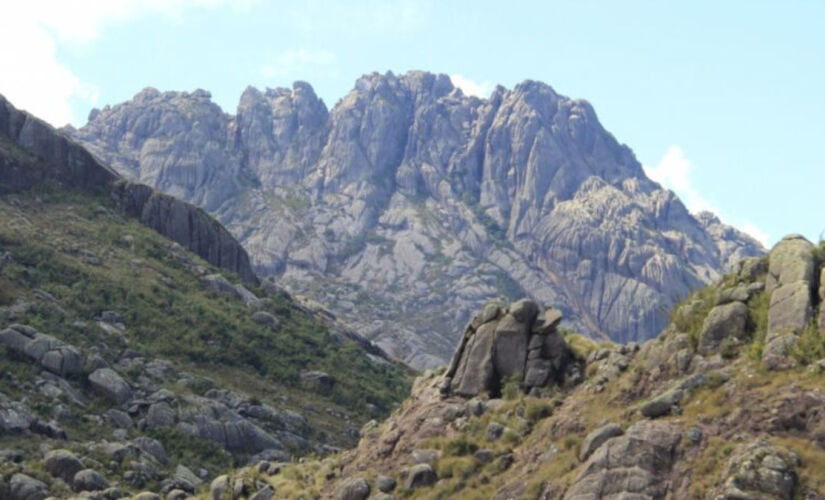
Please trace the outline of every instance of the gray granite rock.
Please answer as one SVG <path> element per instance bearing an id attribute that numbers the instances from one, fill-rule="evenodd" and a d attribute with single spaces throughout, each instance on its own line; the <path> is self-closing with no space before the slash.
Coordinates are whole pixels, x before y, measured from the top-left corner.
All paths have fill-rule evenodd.
<path id="1" fill-rule="evenodd" d="M 145 88 L 130 101 L 92 113 L 88 125 L 68 132 L 123 175 L 208 209 L 239 236 L 257 268 L 266 274 L 278 274 L 283 286 L 322 302 L 357 330 L 371 333 L 380 345 L 419 369 L 444 365 L 473 312 L 498 297 L 523 297 L 560 307 L 572 328 L 622 342 L 651 338 L 666 324 L 669 307 L 696 287 L 711 282 L 740 258 L 762 253 L 759 243 L 705 213 L 693 217 L 675 195 L 649 180 L 631 151 L 603 128 L 589 102 L 560 95 L 546 84 L 527 80 L 508 90 L 499 86 L 487 100 L 463 95 L 446 76 L 415 71 L 401 75 L 372 73 L 359 78 L 352 90 L 329 111 L 307 83 L 298 82 L 290 89 L 245 90 L 234 116 L 222 113 L 206 92 L 162 92 Z M 369 300 L 356 300 L 353 285 Z M 427 320 L 410 322 L 410 314 Z"/>
<path id="2" fill-rule="evenodd" d="M 116 372 L 109 368 L 101 368 L 91 373 L 88 377 L 89 382 L 93 390 L 102 396 L 117 404 L 122 404 L 132 398 L 133 392 L 129 384 Z"/>

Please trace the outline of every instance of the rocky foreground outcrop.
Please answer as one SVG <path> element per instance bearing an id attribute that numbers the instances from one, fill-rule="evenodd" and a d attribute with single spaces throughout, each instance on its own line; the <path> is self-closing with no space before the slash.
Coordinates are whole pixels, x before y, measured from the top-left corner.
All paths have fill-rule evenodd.
<path id="1" fill-rule="evenodd" d="M 121 204 L 125 213 L 192 251 L 210 263 L 236 273 L 245 281 L 256 282 L 257 278 L 251 267 L 247 253 L 227 230 L 203 211 L 190 204 L 159 192 L 147 186 L 122 180 L 119 174 L 93 157 L 85 148 L 41 120 L 17 109 L 0 95 L 0 194 L 26 190 L 43 183 L 50 182 L 100 195 L 109 195 Z"/>
<path id="2" fill-rule="evenodd" d="M 676 196 L 649 180 L 631 151 L 603 128 L 589 102 L 560 95 L 546 84 L 528 80 L 509 90 L 498 86 L 487 100 L 466 96 L 444 74 L 367 74 L 330 110 L 307 83 L 262 91 L 249 87 L 241 96 L 235 115 L 224 114 L 206 91 L 166 92 L 146 88 L 128 102 L 93 111 L 85 127 L 67 132 L 125 176 L 204 207 L 224 223 L 243 244 L 260 273 L 278 275 L 291 291 L 308 296 L 415 368 L 434 368 L 447 362 L 467 320 L 487 301 L 526 298 L 559 308 L 570 328 L 619 342 L 641 341 L 656 335 L 667 322 L 667 310 L 693 290 L 716 279 L 738 259 L 763 253 L 759 243 L 708 214 L 691 215 Z"/>
<path id="3" fill-rule="evenodd" d="M 443 393 L 470 397 L 485 394 L 500 396 L 503 385 L 514 382 L 535 396 L 540 394 L 542 388 L 553 385 L 573 385 L 582 378 L 581 365 L 577 363 L 557 327 L 562 319 L 561 313 L 550 307 L 539 316 L 539 308 L 533 301 L 521 300 L 506 308 L 494 303 L 488 304 L 467 326 L 458 347 L 444 376 Z"/>
<path id="4" fill-rule="evenodd" d="M 262 476 L 239 470 L 233 480 L 255 477 L 261 487 L 272 487 L 279 494 L 331 498 L 460 498 L 597 500 L 602 499 L 824 499 L 825 491 L 825 333 L 817 326 L 821 309 L 819 276 L 825 263 L 820 248 L 794 234 L 778 242 L 767 258 L 744 259 L 723 280 L 692 295 L 673 311 L 672 320 L 659 337 L 639 345 L 597 344 L 576 334 L 555 330 L 558 314 L 553 308 L 541 313 L 535 304 L 524 299 L 508 306 L 486 305 L 468 325 L 446 373 L 427 373 L 416 381 L 409 399 L 386 422 L 366 424 L 358 448 L 299 465 L 259 465 Z M 553 370 L 541 386 L 528 382 L 531 359 L 564 359 L 582 375 L 577 384 L 565 383 L 565 369 Z M 790 340 L 779 350 L 773 347 L 782 336 Z M 531 350 L 531 346 L 554 346 L 548 350 Z"/>

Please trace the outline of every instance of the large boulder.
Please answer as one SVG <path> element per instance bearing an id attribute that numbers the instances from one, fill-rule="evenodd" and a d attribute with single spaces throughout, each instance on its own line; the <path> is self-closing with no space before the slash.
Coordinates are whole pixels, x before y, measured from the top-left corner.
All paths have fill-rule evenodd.
<path id="1" fill-rule="evenodd" d="M 91 373 L 88 378 L 90 384 L 93 390 L 101 396 L 117 404 L 121 404 L 131 399 L 133 394 L 132 390 L 128 383 L 116 372 L 109 368 L 101 368 Z"/>
<path id="2" fill-rule="evenodd" d="M 75 474 L 85 468 L 83 464 L 76 455 L 69 451 L 64 449 L 57 449 L 47 453 L 44 459 L 44 468 L 53 476 L 58 477 L 68 484 L 72 484 Z"/>
<path id="3" fill-rule="evenodd" d="M 710 355 L 717 351 L 725 339 L 731 338 L 740 340 L 744 337 L 748 314 L 747 306 L 738 300 L 721 305 L 717 305 L 710 311 L 703 324 L 698 343 L 698 352 L 703 355 Z"/>
<path id="4" fill-rule="evenodd" d="M 498 305 L 488 304 L 467 326 L 445 374 L 441 387 L 443 392 L 469 397 L 487 393 L 496 397 L 507 382 L 515 382 L 527 390 L 535 390 L 561 381 L 574 358 L 563 337 L 556 328 L 562 318 L 561 313 L 554 309 L 548 309 L 540 316 L 538 306 L 530 300 L 519 300 L 503 311 Z"/>
<path id="5" fill-rule="evenodd" d="M 43 334 L 26 325 L 13 325 L 7 329 L 0 331 L 0 343 L 10 349 L 26 356 L 45 369 L 62 377 L 76 374 L 82 371 L 84 364 L 84 357 L 78 349 L 52 336 Z"/>
<path id="6" fill-rule="evenodd" d="M 723 495 L 717 498 L 733 499 L 756 498 L 788 499 L 794 498 L 794 489 L 797 482 L 797 475 L 795 470 L 800 461 L 797 456 L 785 450 L 762 441 L 741 446 L 735 452 L 729 461 L 725 474 L 726 479 L 723 486 Z"/>
<path id="7" fill-rule="evenodd" d="M 771 294 L 768 318 L 768 329 L 762 363 L 769 369 L 787 369 L 794 365 L 788 351 L 795 342 L 795 336 L 810 323 L 813 316 L 813 289 L 815 265 L 814 246 L 802 236 L 791 235 L 784 238 L 774 246 L 769 255 L 769 264 L 766 282 L 766 290 Z"/>
<path id="8" fill-rule="evenodd" d="M 596 429 L 588 434 L 580 447 L 579 458 L 580 461 L 584 461 L 601 446 L 610 439 L 622 435 L 624 431 L 618 424 L 612 422 Z"/>
<path id="9" fill-rule="evenodd" d="M 107 489 L 109 485 L 108 481 L 98 472 L 92 469 L 84 469 L 75 474 L 72 484 L 74 491 L 99 491 Z"/>
<path id="10" fill-rule="evenodd" d="M 669 488 L 667 477 L 674 463 L 676 449 L 682 437 L 681 430 L 677 424 L 652 421 L 641 421 L 628 429 L 625 435 L 608 440 L 592 454 L 582 467 L 581 471 L 563 498 L 570 500 L 586 500 L 600 498 L 666 498 Z"/>
<path id="11" fill-rule="evenodd" d="M 436 474 L 432 467 L 428 464 L 423 463 L 412 466 L 408 471 L 405 485 L 407 489 L 414 489 L 432 486 L 438 479 Z"/>
<path id="12" fill-rule="evenodd" d="M 371 490 L 369 484 L 365 479 L 358 477 L 345 480 L 338 488 L 335 493 L 335 498 L 338 500 L 366 500 L 369 496 Z"/>
<path id="13" fill-rule="evenodd" d="M 17 473 L 12 476 L 9 486 L 10 500 L 43 500 L 49 496 L 49 491 L 46 484 L 23 473 Z"/>
<path id="14" fill-rule="evenodd" d="M 249 306 L 257 305 L 261 300 L 243 285 L 235 285 L 230 282 L 223 276 L 219 274 L 212 274 L 203 277 L 201 280 L 205 286 L 214 292 L 236 298 Z"/>
<path id="15" fill-rule="evenodd" d="M 766 290 L 770 292 L 779 286 L 801 281 L 813 282 L 815 265 L 813 252 L 815 246 L 801 235 L 788 235 L 774 246 L 769 255 L 769 264 L 766 282 Z"/>

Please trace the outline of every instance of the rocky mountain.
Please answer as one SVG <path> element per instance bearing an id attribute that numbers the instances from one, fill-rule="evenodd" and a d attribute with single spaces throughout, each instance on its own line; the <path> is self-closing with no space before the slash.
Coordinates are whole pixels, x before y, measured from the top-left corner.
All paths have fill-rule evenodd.
<path id="1" fill-rule="evenodd" d="M 489 303 L 468 323 L 449 369 L 426 373 L 415 382 L 408 400 L 385 421 L 366 424 L 358 448 L 302 464 L 266 463 L 215 478 L 209 487 L 213 499 L 230 490 L 288 498 L 385 499 L 397 498 L 596 499 L 825 499 L 825 268 L 825 249 L 794 235 L 781 240 L 766 258 L 746 258 L 720 281 L 691 295 L 672 312 L 672 320 L 658 337 L 640 344 L 600 342 L 558 328 L 560 312 L 523 299 L 509 305 Z"/>
<path id="2" fill-rule="evenodd" d="M 143 90 L 130 101 L 92 112 L 84 128 L 66 131 L 120 173 L 201 206 L 221 220 L 246 248 L 258 273 L 276 276 L 280 284 L 323 305 L 387 350 L 418 368 L 443 365 L 454 348 L 461 326 L 489 299 L 527 297 L 560 308 L 568 326 L 596 337 L 623 342 L 644 340 L 660 332 L 674 303 L 698 287 L 714 280 L 737 259 L 764 252 L 755 240 L 707 215 L 692 216 L 676 196 L 648 179 L 631 151 L 603 128 L 589 102 L 561 96 L 542 82 L 526 81 L 509 90 L 498 86 L 488 100 L 465 96 L 446 76 L 414 71 L 403 75 L 369 74 L 359 79 L 351 91 L 329 111 L 307 83 L 298 82 L 290 89 L 245 90 L 235 115 L 225 114 L 202 89 L 191 93 Z"/>
<path id="3" fill-rule="evenodd" d="M 47 497 L 106 499 L 127 498 L 146 489 L 171 498 L 185 497 L 223 471 L 250 463 L 329 453 L 355 443 L 362 423 L 387 414 L 409 391 L 408 369 L 316 306 L 294 299 L 269 278 L 260 281 L 252 271 L 246 252 L 224 227 L 201 209 L 136 182 L 125 180 L 66 136 L 0 98 L 0 500 L 41 500 Z"/>

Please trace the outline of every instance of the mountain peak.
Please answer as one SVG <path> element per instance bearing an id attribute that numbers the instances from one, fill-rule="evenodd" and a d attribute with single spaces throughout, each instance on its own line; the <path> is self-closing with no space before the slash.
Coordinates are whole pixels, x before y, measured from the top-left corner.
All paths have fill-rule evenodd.
<path id="1" fill-rule="evenodd" d="M 648 179 L 632 152 L 603 128 L 589 101 L 561 96 L 545 83 L 527 79 L 510 90 L 498 86 L 488 99 L 468 98 L 459 93 L 447 75 L 412 70 L 402 74 L 372 72 L 359 77 L 352 90 L 329 111 L 308 85 L 297 83 L 291 89 L 245 90 L 235 116 L 224 115 L 203 104 L 185 106 L 176 99 L 147 106 L 125 103 L 103 113 L 73 135 L 119 170 L 204 207 L 220 217 L 245 244 L 261 273 L 275 273 L 294 290 L 311 296 L 372 336 L 389 351 L 419 367 L 439 365 L 450 355 L 458 328 L 485 301 L 521 295 L 560 307 L 568 324 L 596 336 L 624 342 L 649 338 L 665 324 L 669 307 L 699 285 L 715 279 L 737 259 L 762 252 L 761 246 L 720 224 L 707 224 L 689 214 L 679 200 Z"/>

